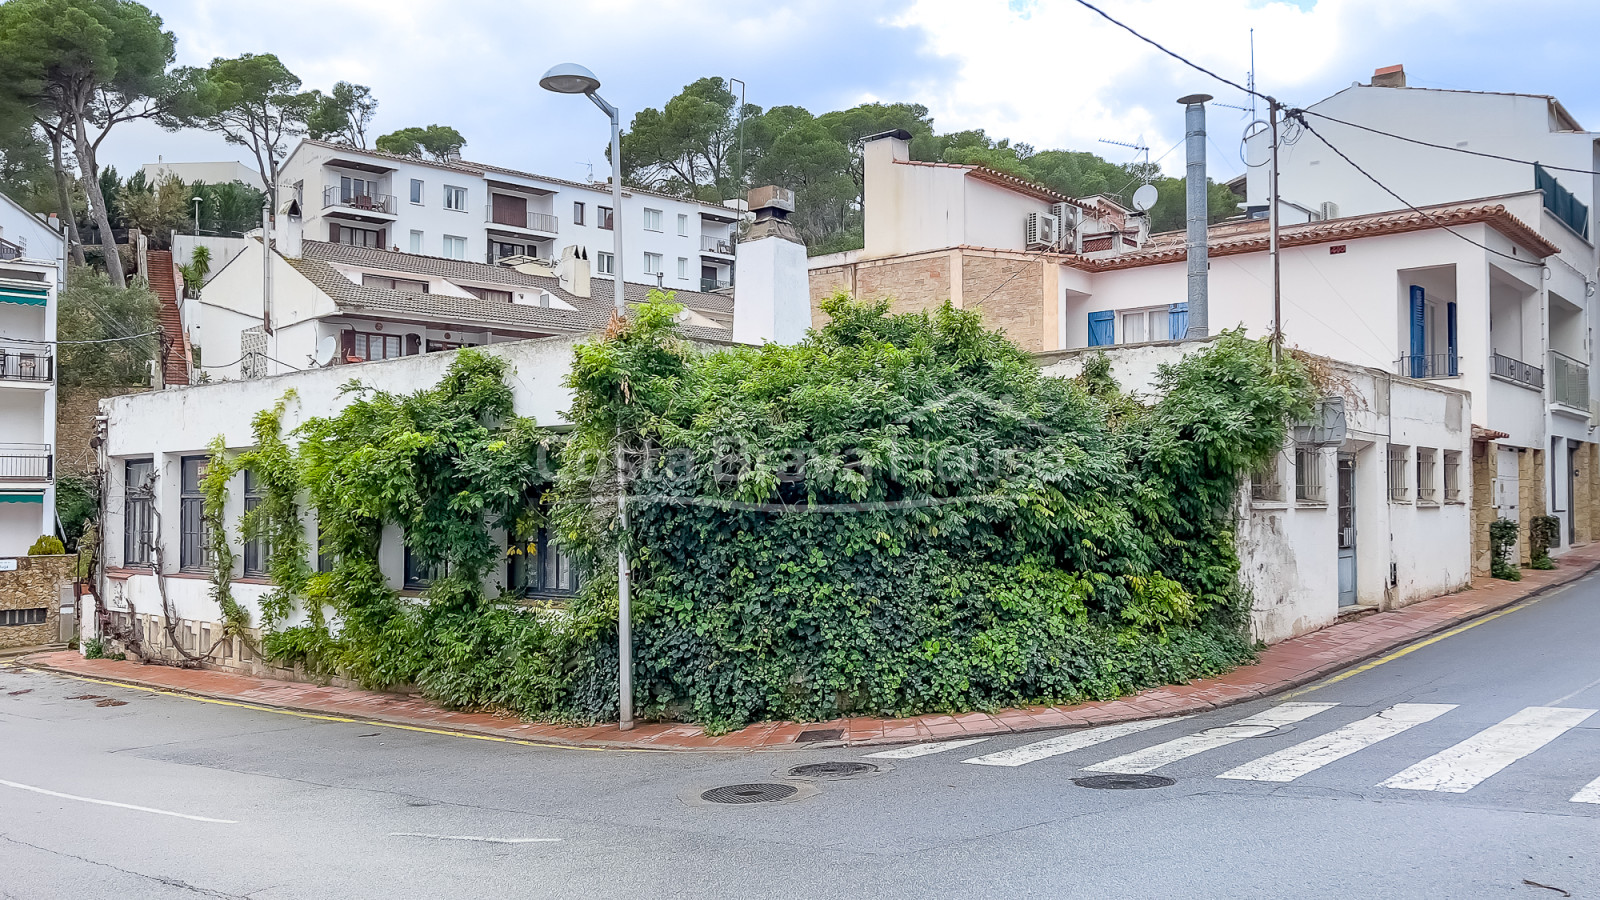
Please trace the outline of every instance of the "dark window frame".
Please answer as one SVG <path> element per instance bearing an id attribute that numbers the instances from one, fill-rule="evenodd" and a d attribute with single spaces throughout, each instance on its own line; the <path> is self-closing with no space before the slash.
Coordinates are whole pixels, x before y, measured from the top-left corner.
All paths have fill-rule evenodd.
<path id="1" fill-rule="evenodd" d="M 581 574 L 568 556 L 552 543 L 548 529 L 540 528 L 536 535 L 532 554 L 526 551 L 508 556 L 506 576 L 508 585 L 515 595 L 528 598 L 568 598 L 574 596 L 582 586 Z M 510 546 L 526 548 L 526 543 L 520 540 L 511 540 Z M 530 560 L 535 564 L 530 570 Z"/>
<path id="2" fill-rule="evenodd" d="M 585 203 L 581 201 L 574 201 L 573 221 L 575 225 L 583 225 L 585 222 Z"/>
<path id="3" fill-rule="evenodd" d="M 270 544 L 263 536 L 246 539 L 243 550 L 243 572 L 246 577 L 268 577 L 271 549 Z M 264 499 L 259 480 L 251 469 L 244 469 L 243 474 L 244 493 L 243 498 L 244 514 L 249 515 Z"/>
<path id="4" fill-rule="evenodd" d="M 599 206 L 597 216 L 597 227 L 603 230 L 614 230 L 614 212 L 612 208 L 603 206 Z"/>
<path id="5" fill-rule="evenodd" d="M 213 567 L 204 519 L 204 495 L 200 483 L 204 478 L 210 458 L 204 455 L 180 456 L 180 552 L 179 567 L 181 571 L 209 571 Z"/>
<path id="6" fill-rule="evenodd" d="M 154 517 L 154 500 L 153 487 L 155 479 L 154 459 L 148 458 L 124 461 L 124 566 L 138 566 L 147 567 L 153 565 Z M 142 477 L 147 484 L 136 484 L 135 467 L 142 467 L 144 471 Z"/>

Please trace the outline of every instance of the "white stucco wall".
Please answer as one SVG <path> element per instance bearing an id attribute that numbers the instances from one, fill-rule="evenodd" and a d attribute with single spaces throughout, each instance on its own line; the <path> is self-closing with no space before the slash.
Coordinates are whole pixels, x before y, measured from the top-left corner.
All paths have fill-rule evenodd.
<path id="1" fill-rule="evenodd" d="M 55 453 L 57 396 L 55 363 L 59 360 L 53 343 L 57 338 L 57 310 L 64 269 L 64 239 L 46 225 L 0 194 L 0 231 L 8 242 L 26 246 L 20 259 L 0 261 L 0 278 L 23 287 L 47 288 L 47 304 L 41 307 L 0 301 L 0 346 L 20 375 L 19 358 L 31 354 L 51 367 L 52 377 L 46 381 L 0 378 L 0 444 L 32 445 L 11 450 L 15 454 L 33 457 L 41 453 Z M 55 489 L 52 477 L 0 482 L 0 490 L 40 495 L 40 503 L 0 503 L 0 557 L 24 554 L 38 536 L 55 533 Z M 0 456 L 8 452 L 0 446 Z"/>

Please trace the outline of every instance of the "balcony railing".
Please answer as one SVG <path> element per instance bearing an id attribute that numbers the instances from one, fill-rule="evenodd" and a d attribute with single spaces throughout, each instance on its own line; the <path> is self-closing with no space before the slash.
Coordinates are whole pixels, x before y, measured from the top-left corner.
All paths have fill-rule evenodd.
<path id="1" fill-rule="evenodd" d="M 364 212 L 374 212 L 388 214 L 394 214 L 394 199 L 392 195 L 369 192 L 365 193 L 345 192 L 339 185 L 326 186 L 323 193 L 323 208 L 338 207 Z"/>
<path id="2" fill-rule="evenodd" d="M 559 233 L 559 218 L 550 214 L 534 212 L 519 213 L 502 211 L 497 213 L 491 204 L 485 207 L 485 221 L 490 224 L 504 225 L 553 235 Z"/>
<path id="3" fill-rule="evenodd" d="M 727 239 L 702 234 L 702 252 L 707 252 L 730 256 L 734 255 L 734 249 L 732 243 Z"/>
<path id="4" fill-rule="evenodd" d="M 0 261 L 14 260 L 22 258 L 22 249 L 18 246 L 0 238 Z"/>
<path id="5" fill-rule="evenodd" d="M 1542 369 L 1516 359 L 1495 353 L 1491 355 L 1491 374 L 1536 389 L 1542 389 L 1544 384 L 1544 373 Z"/>
<path id="6" fill-rule="evenodd" d="M 1559 183 L 1557 179 L 1541 166 L 1535 163 L 1535 188 L 1543 192 L 1543 204 L 1546 210 L 1564 223 L 1585 240 L 1589 237 L 1589 218 L 1587 206 L 1579 201 L 1573 193 Z"/>
<path id="7" fill-rule="evenodd" d="M 1459 356 L 1451 354 L 1431 354 L 1429 355 L 1412 355 L 1402 356 L 1398 365 L 1398 374 L 1419 379 L 1435 379 L 1455 377 L 1460 374 Z"/>
<path id="8" fill-rule="evenodd" d="M 701 282 L 701 291 L 706 292 L 711 292 L 728 289 L 732 287 L 731 281 L 714 278 L 708 278 L 702 277 Z"/>
<path id="9" fill-rule="evenodd" d="M 1550 397 L 1552 402 L 1588 413 L 1590 398 L 1588 365 L 1557 351 L 1549 351 Z"/>
<path id="10" fill-rule="evenodd" d="M 32 350 L 18 350 L 14 348 L 0 347 L 0 379 L 16 381 L 47 382 L 52 381 L 53 369 L 53 360 L 50 354 Z"/>
<path id="11" fill-rule="evenodd" d="M 0 482 L 23 482 L 50 481 L 53 476 L 53 457 L 48 444 L 0 444 Z"/>

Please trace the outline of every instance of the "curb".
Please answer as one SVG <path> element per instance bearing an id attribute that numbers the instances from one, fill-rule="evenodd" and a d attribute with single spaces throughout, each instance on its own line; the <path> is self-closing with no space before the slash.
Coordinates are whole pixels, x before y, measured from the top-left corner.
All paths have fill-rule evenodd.
<path id="1" fill-rule="evenodd" d="M 759 747 L 706 747 L 656 746 L 634 741 L 574 741 L 548 737 L 524 738 L 469 724 L 446 724 L 348 714 L 309 706 L 271 703 L 231 695 L 174 687 L 132 677 L 91 676 L 32 660 L 31 655 L 8 660 L 13 664 L 32 670 L 83 680 L 128 686 L 164 694 L 221 702 L 248 708 L 288 712 L 324 719 L 434 733 L 450 734 L 551 749 L 596 750 L 668 753 L 757 753 L 903 745 L 961 739 L 962 735 L 872 738 L 856 741 L 844 740 L 781 744 Z M 1214 711 L 1257 700 L 1277 696 L 1461 626 L 1522 605 L 1574 583 L 1600 570 L 1600 558 L 1573 569 L 1569 575 L 1524 594 L 1380 647 L 1306 671 L 1277 684 L 1267 691 L 1249 690 L 1223 700 L 1198 701 L 1178 709 L 1146 714 L 1130 714 L 1079 725 L 1042 724 L 992 731 L 987 734 L 1022 734 L 1080 728 Z"/>

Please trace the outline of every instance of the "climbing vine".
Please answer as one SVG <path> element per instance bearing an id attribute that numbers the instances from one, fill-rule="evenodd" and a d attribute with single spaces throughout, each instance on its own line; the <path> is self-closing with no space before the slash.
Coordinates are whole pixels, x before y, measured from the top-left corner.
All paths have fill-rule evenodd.
<path id="1" fill-rule="evenodd" d="M 241 529 L 247 540 L 260 540 L 268 549 L 268 571 L 274 587 L 261 601 L 262 624 L 270 630 L 285 621 L 293 609 L 295 597 L 305 597 L 311 571 L 309 543 L 306 538 L 300 498 L 303 491 L 294 452 L 283 439 L 282 418 L 287 404 L 297 398 L 292 389 L 271 409 L 262 411 L 251 421 L 255 447 L 239 455 L 235 463 L 238 468 L 248 470 L 256 480 L 261 501 L 241 518 Z M 305 610 L 312 624 L 325 627 L 323 606 L 311 603 Z"/>
<path id="2" fill-rule="evenodd" d="M 1529 528 L 1530 550 L 1530 568 L 1538 570 L 1548 570 L 1556 567 L 1549 554 L 1549 548 L 1559 545 L 1561 521 L 1557 516 L 1544 515 L 1532 517 Z"/>
<path id="3" fill-rule="evenodd" d="M 224 635 L 244 634 L 250 626 L 249 613 L 235 599 L 232 592 L 233 569 L 235 558 L 227 525 L 225 506 L 230 492 L 229 484 L 239 469 L 228 455 L 222 436 L 217 436 L 208 448 L 207 466 L 200 480 L 200 487 L 203 498 L 202 522 L 211 574 L 212 598 L 221 611 Z"/>

